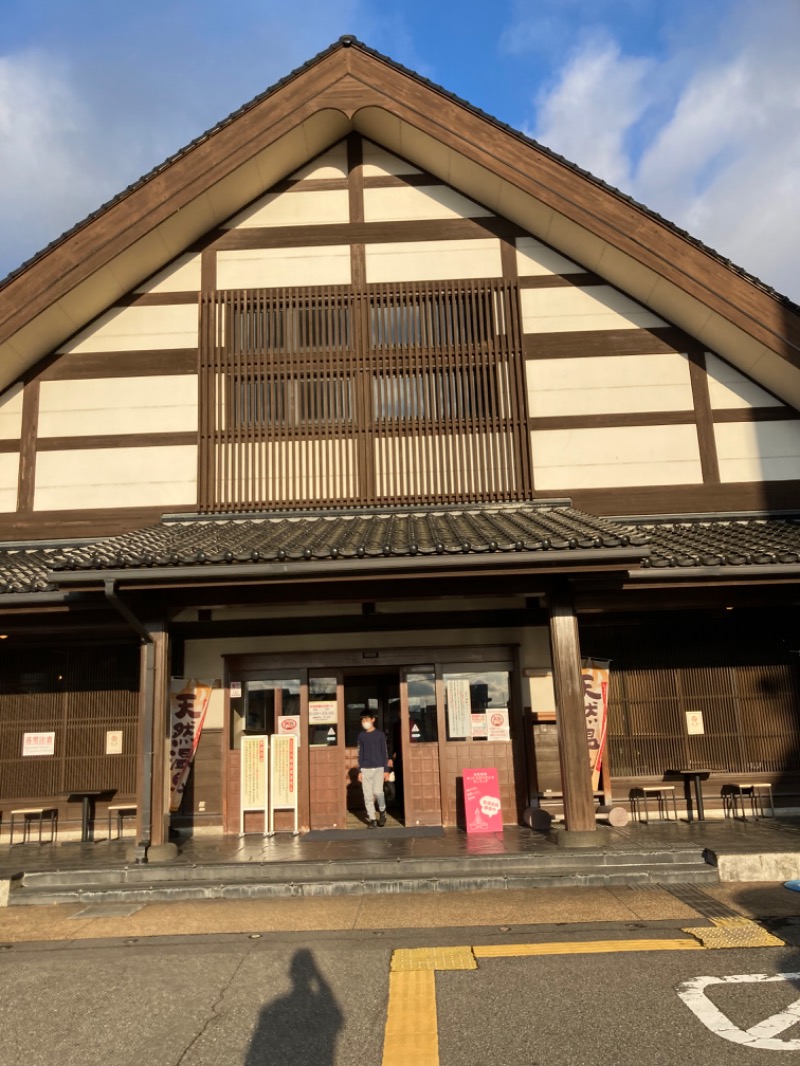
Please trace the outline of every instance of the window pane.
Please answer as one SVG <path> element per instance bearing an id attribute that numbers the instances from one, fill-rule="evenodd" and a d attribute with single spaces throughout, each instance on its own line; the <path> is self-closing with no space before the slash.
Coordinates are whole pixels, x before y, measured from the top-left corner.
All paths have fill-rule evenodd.
<path id="1" fill-rule="evenodd" d="M 332 746 L 336 743 L 338 729 L 337 678 L 319 678 L 311 677 L 309 681 L 309 742 L 311 746 L 320 747 Z M 325 722 L 314 720 L 325 718 Z"/>
<path id="2" fill-rule="evenodd" d="M 409 715 L 409 725 L 412 743 L 438 742 L 438 723 L 436 701 L 435 673 L 425 673 L 411 674 L 407 675 Z"/>
<path id="3" fill-rule="evenodd" d="M 507 712 L 509 707 L 509 673 L 505 671 L 461 671 L 443 674 L 447 717 L 447 740 L 486 740 L 489 729 L 488 719 L 492 711 L 502 709 Z"/>

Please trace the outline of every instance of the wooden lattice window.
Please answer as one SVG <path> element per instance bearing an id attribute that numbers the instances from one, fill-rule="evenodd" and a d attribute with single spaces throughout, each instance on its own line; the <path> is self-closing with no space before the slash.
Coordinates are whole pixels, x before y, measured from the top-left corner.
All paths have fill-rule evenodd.
<path id="1" fill-rule="evenodd" d="M 526 498 L 530 491 L 524 368 L 517 287 L 502 280 L 373 285 L 361 292 L 342 287 L 209 293 L 203 296 L 200 387 L 200 499 L 204 511 L 230 511 L 263 508 L 393 502 L 453 502 Z"/>

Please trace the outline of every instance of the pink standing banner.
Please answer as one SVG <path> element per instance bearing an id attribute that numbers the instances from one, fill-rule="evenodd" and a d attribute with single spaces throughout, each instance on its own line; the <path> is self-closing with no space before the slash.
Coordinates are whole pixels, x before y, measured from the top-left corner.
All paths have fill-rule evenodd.
<path id="1" fill-rule="evenodd" d="M 503 828 L 502 813 L 499 790 L 498 773 L 496 768 L 463 769 L 463 781 L 467 833 L 481 833 L 502 832 Z"/>
<path id="2" fill-rule="evenodd" d="M 193 759 L 198 745 L 210 698 L 215 682 L 180 678 L 172 678 L 170 688 L 170 721 L 171 727 L 170 750 L 170 811 L 174 813 L 179 809 Z"/>

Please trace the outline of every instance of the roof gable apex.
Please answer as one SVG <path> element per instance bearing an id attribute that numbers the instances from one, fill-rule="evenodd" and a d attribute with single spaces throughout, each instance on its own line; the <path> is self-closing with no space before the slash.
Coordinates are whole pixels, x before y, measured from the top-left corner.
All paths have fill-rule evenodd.
<path id="1" fill-rule="evenodd" d="M 779 396 L 800 407 L 800 317 L 798 309 L 652 213 L 538 145 L 350 38 L 345 38 L 185 148 L 14 274 L 0 288 L 0 386 L 7 384 L 130 289 L 161 268 L 203 234 L 354 128 L 513 222 L 672 321 Z"/>

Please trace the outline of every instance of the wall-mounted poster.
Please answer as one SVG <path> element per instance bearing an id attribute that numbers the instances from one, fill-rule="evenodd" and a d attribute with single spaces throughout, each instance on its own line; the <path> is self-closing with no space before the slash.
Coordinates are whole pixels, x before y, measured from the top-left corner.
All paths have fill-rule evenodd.
<path id="1" fill-rule="evenodd" d="M 338 720 L 338 706 L 336 700 L 309 701 L 309 725 L 336 725 Z"/>
<path id="2" fill-rule="evenodd" d="M 472 736 L 471 704 L 469 683 L 468 679 L 455 679 L 446 680 L 448 727 L 450 738 L 468 738 Z"/>
<path id="3" fill-rule="evenodd" d="M 106 731 L 106 755 L 117 754 L 121 754 L 123 750 L 123 730 Z"/>
<path id="4" fill-rule="evenodd" d="M 47 732 L 45 733 L 24 733 L 23 737 L 22 756 L 50 756 L 54 755 L 55 732 Z"/>
<path id="5" fill-rule="evenodd" d="M 687 735 L 701 735 L 705 734 L 703 715 L 702 711 L 686 711 Z"/>

